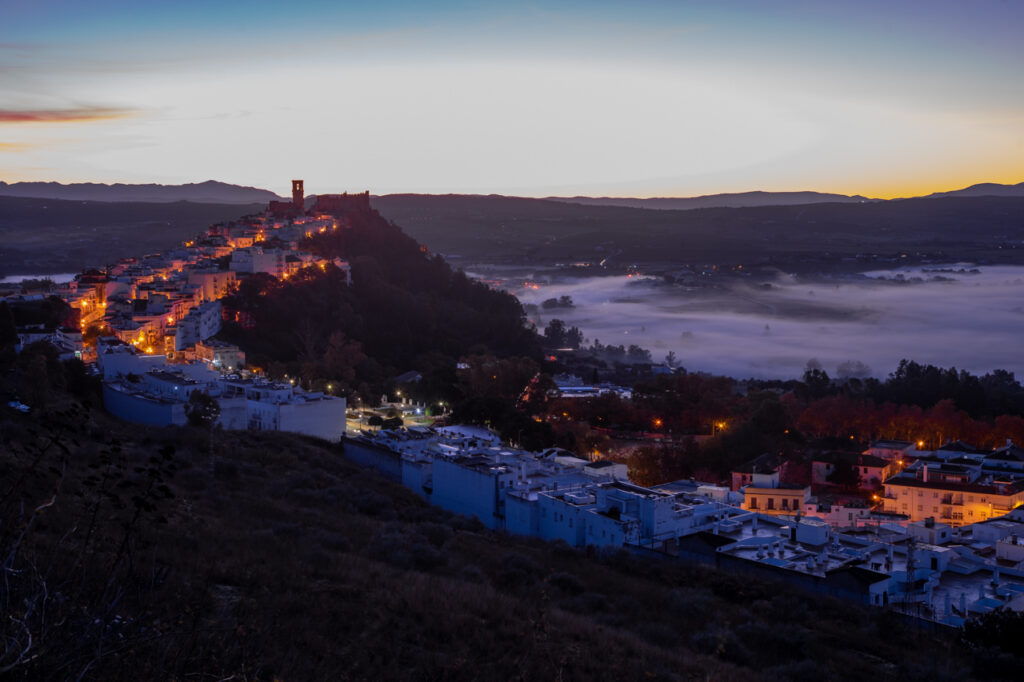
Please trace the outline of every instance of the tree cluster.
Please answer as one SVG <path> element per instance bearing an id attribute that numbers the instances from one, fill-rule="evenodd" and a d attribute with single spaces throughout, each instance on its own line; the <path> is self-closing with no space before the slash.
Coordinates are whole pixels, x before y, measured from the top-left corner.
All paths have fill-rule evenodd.
<path id="1" fill-rule="evenodd" d="M 635 383 L 630 401 L 608 394 L 584 400 L 558 400 L 550 404 L 543 417 L 556 428 L 556 439 L 570 432 L 579 454 L 591 454 L 590 445 L 603 437 L 627 441 L 642 437 L 655 443 L 627 450 L 632 477 L 646 485 L 692 475 L 709 480 L 721 480 L 735 467 L 763 453 L 776 452 L 786 457 L 799 457 L 811 447 L 831 449 L 860 449 L 876 439 L 919 441 L 924 449 L 934 449 L 952 440 L 963 440 L 979 447 L 996 448 L 1009 439 L 1024 444 L 1024 417 L 1015 413 L 973 416 L 938 388 L 936 398 L 926 406 L 877 401 L 873 396 L 895 396 L 909 384 L 916 385 L 926 377 L 946 377 L 950 387 L 988 386 L 987 411 L 1003 406 L 1013 411 L 1019 386 L 1010 373 L 996 371 L 978 379 L 964 372 L 937 370 L 906 362 L 885 382 L 867 383 L 854 378 L 837 384 L 818 368 L 810 368 L 802 381 L 754 383 L 745 394 L 735 390 L 734 380 L 679 372 Z M 699 446 L 686 436 L 704 435 Z"/>

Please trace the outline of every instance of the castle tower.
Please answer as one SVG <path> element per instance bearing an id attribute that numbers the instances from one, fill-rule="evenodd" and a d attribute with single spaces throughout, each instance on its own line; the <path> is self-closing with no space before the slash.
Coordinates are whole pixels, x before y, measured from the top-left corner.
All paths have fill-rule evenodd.
<path id="1" fill-rule="evenodd" d="M 295 207 L 301 212 L 304 208 L 304 180 L 292 180 L 292 201 Z"/>

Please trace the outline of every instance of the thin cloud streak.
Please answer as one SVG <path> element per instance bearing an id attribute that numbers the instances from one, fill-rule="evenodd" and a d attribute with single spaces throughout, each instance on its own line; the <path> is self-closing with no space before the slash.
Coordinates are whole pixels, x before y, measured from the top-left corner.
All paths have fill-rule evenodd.
<path id="1" fill-rule="evenodd" d="M 0 123 L 75 123 L 121 119 L 137 115 L 137 110 L 102 107 L 80 107 L 68 109 L 0 109 Z"/>
<path id="2" fill-rule="evenodd" d="M 17 142 L 6 142 L 0 141 L 0 153 L 16 153 L 28 151 L 37 147 L 37 145 Z"/>

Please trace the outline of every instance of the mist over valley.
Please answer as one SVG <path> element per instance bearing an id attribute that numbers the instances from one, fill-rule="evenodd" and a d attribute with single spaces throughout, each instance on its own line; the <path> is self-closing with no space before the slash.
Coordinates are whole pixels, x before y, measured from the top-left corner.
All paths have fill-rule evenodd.
<path id="1" fill-rule="evenodd" d="M 655 361 L 662 361 L 670 350 L 685 369 L 739 377 L 788 379 L 799 377 L 811 360 L 833 376 L 886 376 L 902 358 L 981 373 L 997 369 L 1024 373 L 1021 339 L 1024 332 L 1024 266 L 975 266 L 961 264 L 881 270 L 810 281 L 780 272 L 768 282 L 748 282 L 734 278 L 708 286 L 668 285 L 660 277 L 620 276 L 576 278 L 536 273 L 527 286 L 513 282 L 509 271 L 509 287 L 529 309 L 531 319 L 541 331 L 554 317 L 580 329 L 590 344 L 596 340 L 606 345 L 638 345 L 650 350 Z M 544 308 L 543 301 L 570 296 L 575 307 Z"/>

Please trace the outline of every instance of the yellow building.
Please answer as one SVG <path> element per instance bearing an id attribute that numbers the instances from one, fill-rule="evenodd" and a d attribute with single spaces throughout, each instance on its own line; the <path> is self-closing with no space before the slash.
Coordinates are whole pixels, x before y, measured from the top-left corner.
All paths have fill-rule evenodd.
<path id="1" fill-rule="evenodd" d="M 744 495 L 743 509 L 771 515 L 803 513 L 805 502 L 810 498 L 810 488 L 793 484 L 778 483 L 773 486 L 751 484 L 745 486 L 741 489 Z"/>
<path id="2" fill-rule="evenodd" d="M 908 515 L 911 521 L 921 521 L 931 517 L 951 526 L 959 526 L 987 520 L 1007 513 L 1024 502 L 1024 478 L 1005 472 L 984 471 L 981 466 L 924 463 L 886 480 L 884 484 L 883 511 Z"/>

